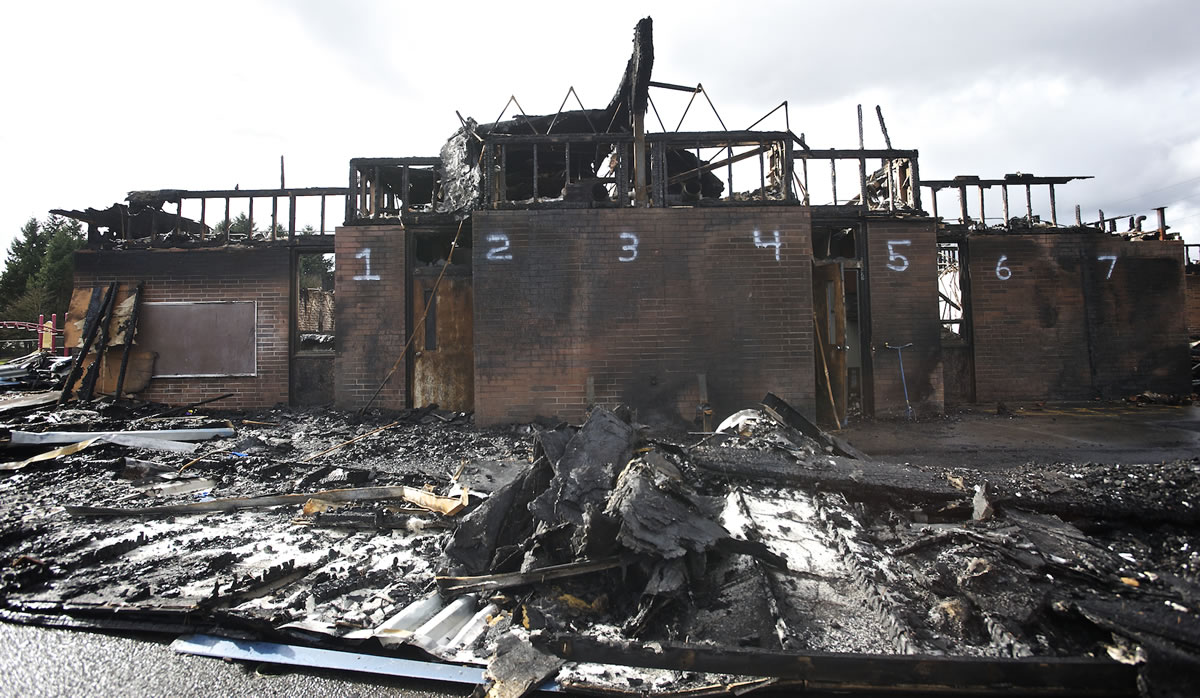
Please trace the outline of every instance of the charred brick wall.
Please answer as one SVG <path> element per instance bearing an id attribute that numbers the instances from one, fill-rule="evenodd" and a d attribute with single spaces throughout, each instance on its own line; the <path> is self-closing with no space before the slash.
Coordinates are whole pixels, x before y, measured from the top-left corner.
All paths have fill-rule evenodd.
<path id="1" fill-rule="evenodd" d="M 699 399 L 697 374 L 706 374 L 709 398 L 718 418 L 759 402 L 766 391 L 773 391 L 812 417 L 815 407 L 811 294 L 811 218 L 807 208 L 769 208 L 511 211 L 474 214 L 475 409 L 478 424 L 527 420 L 539 415 L 579 420 L 587 409 L 588 381 L 591 377 L 596 405 L 624 403 L 636 408 L 643 422 L 676 423 L 694 420 Z"/>
<path id="2" fill-rule="evenodd" d="M 339 408 L 356 409 L 363 407 L 380 385 L 402 351 L 406 340 L 406 234 L 402 226 L 349 226 L 337 228 L 335 238 L 335 320 L 334 401 Z M 406 407 L 406 372 L 402 364 L 373 402 L 373 406 L 390 409 Z"/>
<path id="3" fill-rule="evenodd" d="M 154 378 L 140 397 L 175 405 L 186 404 L 229 393 L 235 394 L 217 405 L 222 408 L 262 407 L 288 402 L 288 344 L 290 259 L 288 250 L 283 248 L 249 249 L 220 248 L 188 250 L 132 250 L 116 251 L 82 250 L 75 254 L 75 288 L 87 288 L 111 282 L 133 283 L 144 282 L 144 302 L 254 301 L 257 305 L 256 348 L 257 363 L 254 376 L 178 378 Z"/>
<path id="4" fill-rule="evenodd" d="M 1188 331 L 1190 336 L 1200 336 L 1200 272 L 1193 270 L 1186 274 L 1186 302 Z"/>
<path id="5" fill-rule="evenodd" d="M 936 414 L 944 411 L 944 383 L 940 320 L 938 312 L 936 224 L 931 218 L 870 220 L 867 224 L 867 275 L 869 294 L 870 348 L 875 415 L 891 416 L 905 413 L 906 407 L 904 391 L 905 382 L 914 411 L 920 414 Z M 899 353 L 884 345 L 901 346 L 910 343 L 911 347 L 903 349 L 904 383 L 901 378 Z"/>
<path id="6" fill-rule="evenodd" d="M 1182 241 L 1131 241 L 1096 233 L 1060 233 L 1037 235 L 978 235 L 968 239 L 977 399 L 982 402 L 1011 399 L 1063 400 L 1123 397 L 1146 390 L 1169 393 L 1190 393 L 1186 319 L 1184 313 L 1185 286 Z"/>

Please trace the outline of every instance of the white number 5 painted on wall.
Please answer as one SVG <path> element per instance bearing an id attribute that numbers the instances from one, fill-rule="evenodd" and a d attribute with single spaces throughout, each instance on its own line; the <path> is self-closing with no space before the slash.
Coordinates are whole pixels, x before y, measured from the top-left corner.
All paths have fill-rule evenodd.
<path id="1" fill-rule="evenodd" d="M 888 261 L 887 268 L 901 273 L 909 268 L 909 261 L 907 257 L 898 253 L 895 248 L 898 246 L 907 246 L 911 245 L 911 240 L 887 240 L 888 256 Z"/>
<path id="2" fill-rule="evenodd" d="M 365 270 L 363 274 L 353 276 L 353 280 L 358 281 L 377 281 L 382 278 L 376 274 L 371 274 L 371 248 L 364 248 L 355 255 L 355 259 L 363 259 L 365 264 Z"/>
<path id="3" fill-rule="evenodd" d="M 1110 261 L 1110 266 L 1105 279 L 1111 279 L 1117 259 L 1117 255 L 1102 255 L 1097 257 L 1098 261 Z"/>

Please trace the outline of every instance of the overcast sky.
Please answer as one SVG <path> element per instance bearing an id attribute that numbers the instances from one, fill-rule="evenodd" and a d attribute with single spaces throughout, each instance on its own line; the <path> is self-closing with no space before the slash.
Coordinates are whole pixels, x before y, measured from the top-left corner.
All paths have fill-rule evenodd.
<path id="1" fill-rule="evenodd" d="M 553 113 L 573 85 L 587 107 L 604 107 L 615 90 L 630 52 L 633 26 L 643 15 L 655 18 L 655 80 L 693 85 L 701 81 L 729 128 L 744 128 L 784 100 L 790 104 L 790 126 L 815 147 L 857 147 L 855 104 L 882 105 L 894 147 L 919 149 L 924 179 L 970 174 L 996 178 L 1010 172 L 1097 177 L 1058 188 L 1061 222 L 1078 203 L 1091 221 L 1100 207 L 1108 214 L 1149 213 L 1152 206 L 1168 206 L 1168 222 L 1194 243 L 1200 239 L 1200 4 L 1191 0 L 947 2 L 662 2 L 612 3 L 422 2 L 75 2 L 6 3 L 0 13 L 0 90 L 5 98 L 0 143 L 0 243 L 5 250 L 23 223 L 54 208 L 107 207 L 135 189 L 271 188 L 279 185 L 279 155 L 285 155 L 289 186 L 343 186 L 351 157 L 433 155 L 458 125 L 455 110 L 484 123 L 494 120 L 511 94 L 530 113 Z M 678 120 L 686 95 L 655 90 L 652 94 L 670 129 Z M 713 128 L 711 112 L 693 107 L 684 130 Z M 868 120 L 867 147 L 883 146 L 876 121 Z M 956 209 L 952 194 L 944 194 L 942 213 Z M 781 114 L 761 126 L 783 129 Z"/>

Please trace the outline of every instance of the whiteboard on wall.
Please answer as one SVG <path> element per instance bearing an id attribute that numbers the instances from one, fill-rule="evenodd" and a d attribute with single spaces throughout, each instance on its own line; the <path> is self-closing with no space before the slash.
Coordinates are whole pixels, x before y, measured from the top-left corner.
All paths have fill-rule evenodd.
<path id="1" fill-rule="evenodd" d="M 253 301 L 219 301 L 215 302 L 148 302 L 143 304 L 139 312 L 136 340 L 140 347 L 157 353 L 153 374 L 156 378 L 179 377 L 220 377 L 256 375 L 256 345 L 257 303 Z"/>

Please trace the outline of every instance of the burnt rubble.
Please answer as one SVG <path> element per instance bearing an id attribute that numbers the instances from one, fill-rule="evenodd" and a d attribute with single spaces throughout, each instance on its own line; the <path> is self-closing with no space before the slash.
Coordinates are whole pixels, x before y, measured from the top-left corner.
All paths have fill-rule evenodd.
<path id="1" fill-rule="evenodd" d="M 33 406 L 6 415 L 8 432 L 164 431 L 164 435 L 236 432 L 177 453 L 137 441 L 102 442 L 29 465 L 0 479 L 1 617 L 12 622 L 215 635 L 383 655 L 428 657 L 487 668 L 492 695 L 520 695 L 550 679 L 569 689 L 625 694 L 794 686 L 838 690 L 1053 691 L 1092 695 L 1185 695 L 1197 669 L 1200 596 L 1191 503 L 1200 491 L 1200 466 L 1193 461 L 1137 466 L 1073 465 L 1038 474 L 936 469 L 852 458 L 788 425 L 788 405 L 769 395 L 763 409 L 743 412 L 699 445 L 649 431 L 625 412 L 596 408 L 582 426 L 477 431 L 467 415 L 427 409 L 362 416 L 288 409 L 159 417 L 156 406 L 106 401 L 72 410 Z M 17 462 L 49 447 L 13 446 L 5 458 Z"/>

